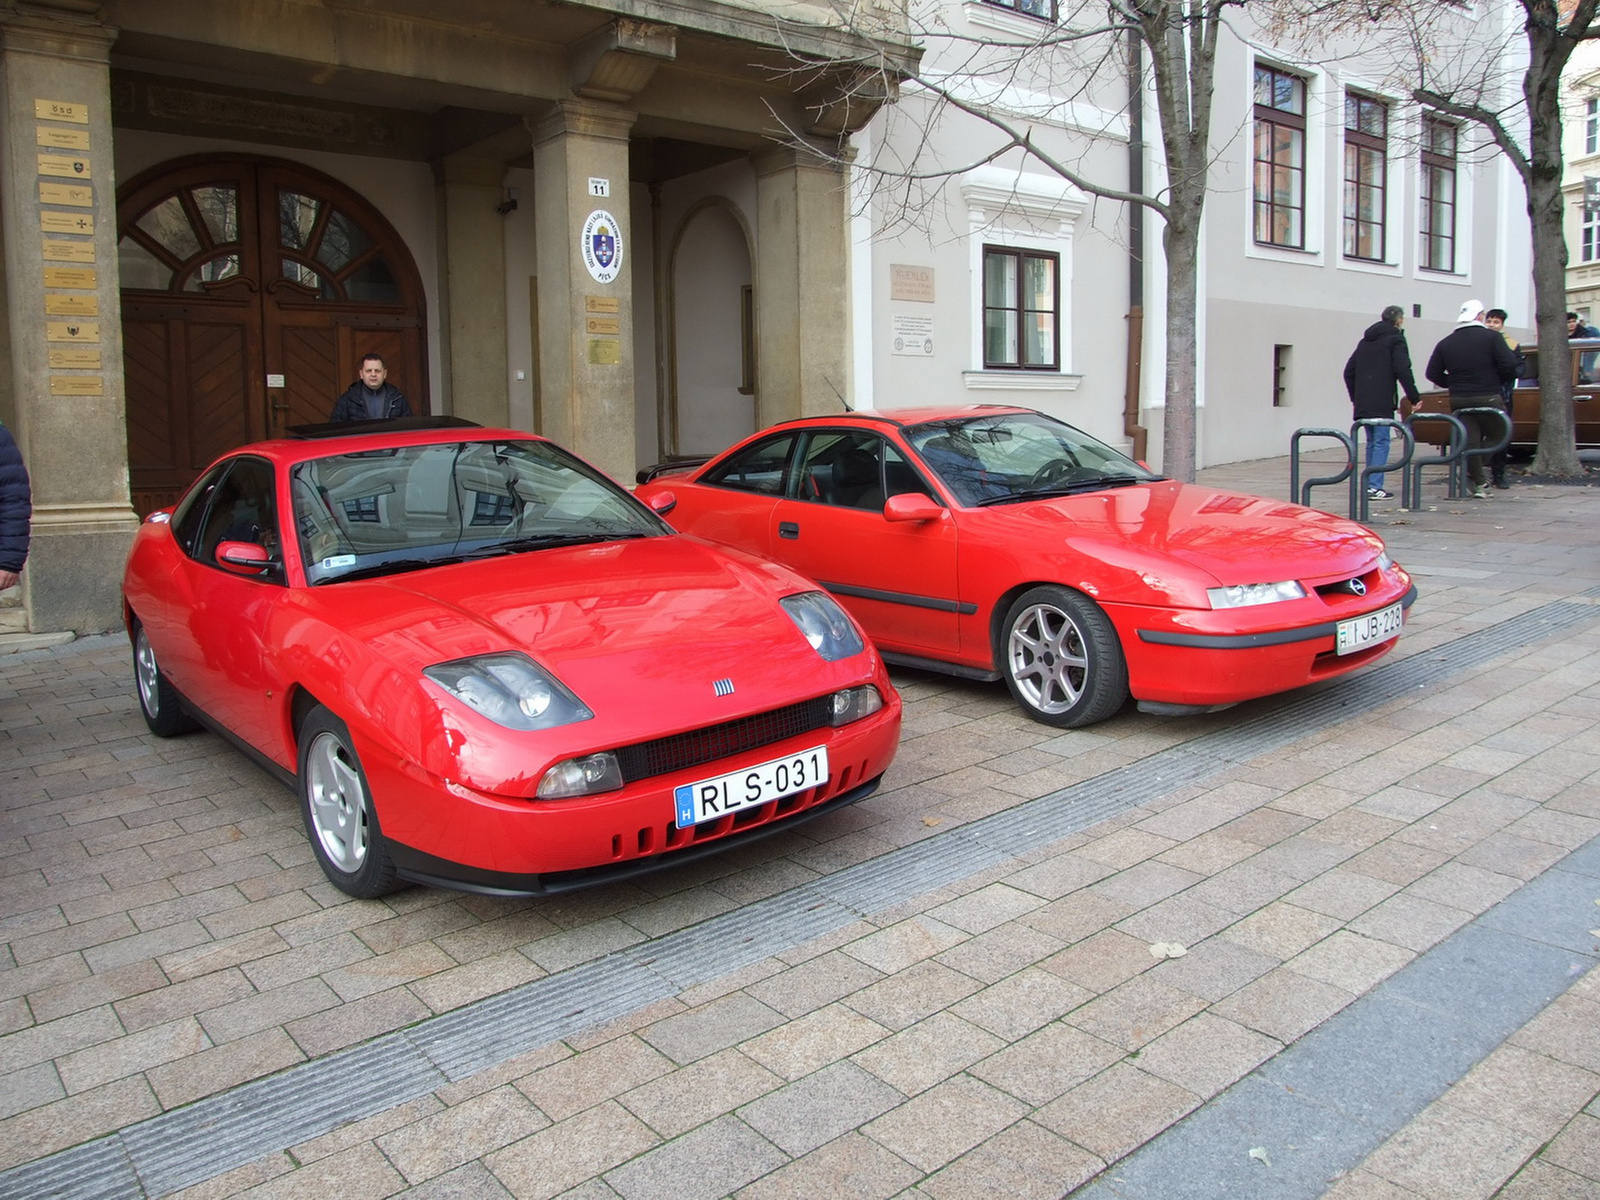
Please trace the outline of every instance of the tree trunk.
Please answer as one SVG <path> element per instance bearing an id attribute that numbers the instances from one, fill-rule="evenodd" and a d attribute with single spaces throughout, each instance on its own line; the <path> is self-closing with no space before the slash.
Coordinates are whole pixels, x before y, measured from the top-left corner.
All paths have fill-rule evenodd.
<path id="1" fill-rule="evenodd" d="M 1180 219 L 1175 223 L 1169 222 L 1164 231 L 1163 242 L 1167 263 L 1165 328 L 1166 332 L 1166 372 L 1162 470 L 1165 475 L 1182 482 L 1195 481 L 1197 436 L 1196 419 L 1197 367 L 1198 224 L 1190 225 Z M 1172 217 L 1179 218 L 1178 206 L 1174 203 Z"/>
<path id="2" fill-rule="evenodd" d="M 1570 52 L 1555 30 L 1529 22 L 1530 62 L 1524 78 L 1524 95 L 1529 117 L 1529 150 L 1526 186 L 1533 245 L 1533 270 L 1536 312 L 1541 414 L 1538 447 L 1533 467 L 1537 474 L 1573 478 L 1583 473 L 1575 448 L 1572 364 L 1565 321 L 1567 251 L 1563 226 L 1560 78 Z"/>

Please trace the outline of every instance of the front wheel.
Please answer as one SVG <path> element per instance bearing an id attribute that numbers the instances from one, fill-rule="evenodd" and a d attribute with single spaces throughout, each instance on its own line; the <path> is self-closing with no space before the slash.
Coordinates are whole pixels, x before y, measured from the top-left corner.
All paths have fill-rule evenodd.
<path id="1" fill-rule="evenodd" d="M 320 705 L 307 715 L 300 732 L 298 780 L 303 818 L 316 859 L 329 880 L 342 891 L 357 898 L 375 898 L 392 892 L 401 885 L 379 825 L 364 772 L 345 724 Z"/>
<path id="2" fill-rule="evenodd" d="M 1002 662 L 1007 684 L 1014 697 L 1032 719 L 1057 727 L 1076 728 L 1102 721 L 1117 712 L 1128 698 L 1127 666 L 1114 627 L 1101 609 L 1082 594 L 1062 587 L 1044 586 L 1028 590 L 1013 603 L 1006 616 L 1001 635 Z"/>
<path id="3" fill-rule="evenodd" d="M 199 727 L 183 708 L 177 691 L 163 673 L 142 623 L 135 620 L 132 627 L 132 651 L 136 688 L 142 716 L 150 731 L 159 737 L 166 738 L 193 731 Z"/>

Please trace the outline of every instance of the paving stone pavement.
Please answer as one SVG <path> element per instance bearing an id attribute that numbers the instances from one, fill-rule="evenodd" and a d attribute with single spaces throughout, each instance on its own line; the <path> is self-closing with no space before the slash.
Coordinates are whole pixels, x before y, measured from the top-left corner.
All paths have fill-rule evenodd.
<path id="1" fill-rule="evenodd" d="M 1347 681 L 1325 690 L 1352 697 L 1348 711 L 1204 772 L 1065 837 L 946 880 L 709 979 L 667 989 L 634 1011 L 415 1088 L 400 1101 L 166 1190 L 135 1181 L 93 1195 L 420 1197 L 693 1197 L 1197 1195 L 1180 1173 L 1140 1184 L 1133 1170 L 1310 1044 L 1524 895 L 1566 879 L 1556 905 L 1580 938 L 1547 937 L 1567 976 L 1536 998 L 1529 1017 L 1389 1124 L 1366 1120 L 1367 1139 L 1315 1180 L 1291 1176 L 1304 1146 L 1237 1142 L 1248 1195 L 1363 1199 L 1600 1197 L 1600 939 L 1600 880 L 1579 870 L 1600 830 L 1600 488 L 1517 486 L 1486 501 L 1451 501 L 1432 483 L 1417 514 L 1380 501 L 1370 518 L 1421 588 L 1400 648 L 1367 675 L 1427 667 L 1470 640 L 1523 629 L 1525 638 L 1386 700 Z M 0 657 L 0 1195 L 92 1194 L 67 1168 L 87 1148 L 122 1156 L 143 1124 L 366 1047 L 605 960 L 633 970 L 684 929 L 732 929 L 763 900 L 809 895 L 851 868 L 926 848 L 931 861 L 986 821 L 1094 780 L 1129 779 L 1214 735 L 1289 711 L 1292 696 L 1185 720 L 1127 712 L 1090 730 L 1059 732 L 1023 719 L 1001 688 L 898 671 L 906 706 L 904 744 L 881 792 L 856 807 L 757 845 L 647 880 L 544 900 L 503 900 L 416 888 L 378 902 L 353 902 L 325 883 L 306 846 L 292 795 L 211 734 L 154 740 L 138 718 L 125 639 L 110 635 Z M 1283 459 L 1204 471 L 1204 481 L 1283 498 L 1289 471 Z M 1406 1050 L 1371 1046 L 1372 1100 L 1402 1089 Z M 1554 604 L 1568 615 L 1553 634 L 1528 628 Z"/>

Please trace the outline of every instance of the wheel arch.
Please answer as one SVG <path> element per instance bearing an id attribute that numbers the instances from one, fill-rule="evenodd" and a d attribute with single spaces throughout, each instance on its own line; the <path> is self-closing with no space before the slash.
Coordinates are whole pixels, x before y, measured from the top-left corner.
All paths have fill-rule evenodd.
<path id="1" fill-rule="evenodd" d="M 1005 620 L 1016 600 L 1028 591 L 1041 587 L 1058 587 L 1077 593 L 1101 609 L 1105 607 L 1093 593 L 1076 584 L 1052 579 L 1034 579 L 1015 583 L 997 596 L 988 616 L 988 644 L 993 670 L 1004 672 L 1004 657 L 1003 644 Z"/>

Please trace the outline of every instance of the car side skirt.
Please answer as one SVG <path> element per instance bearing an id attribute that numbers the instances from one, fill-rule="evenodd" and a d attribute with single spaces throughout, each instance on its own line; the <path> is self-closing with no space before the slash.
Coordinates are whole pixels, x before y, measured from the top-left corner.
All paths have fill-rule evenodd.
<path id="1" fill-rule="evenodd" d="M 974 615 L 978 610 L 976 605 L 947 599 L 861 587 L 823 580 L 819 580 L 823 588 L 835 595 L 850 597 L 962 615 Z"/>
<path id="2" fill-rule="evenodd" d="M 874 793 L 882 780 L 880 775 L 818 806 L 779 820 L 687 847 L 619 864 L 543 874 L 518 874 L 493 871 L 445 860 L 390 839 L 387 846 L 400 876 L 410 882 L 484 895 L 512 897 L 556 894 L 631 879 L 690 863 L 791 829 L 814 818 L 858 802 Z"/>
<path id="3" fill-rule="evenodd" d="M 1285 630 L 1237 635 L 1209 634 L 1182 634 L 1163 631 L 1138 630 L 1139 640 L 1147 643 L 1213 650 L 1247 649 L 1288 644 L 1334 636 L 1338 622 L 1331 622 Z M 1418 596 L 1414 585 L 1399 602 L 1408 610 Z"/>
<path id="4" fill-rule="evenodd" d="M 879 655 L 888 664 L 933 672 L 981 682 L 996 682 L 1003 677 L 995 670 L 968 666 L 952 662 L 884 650 L 880 646 Z"/>

